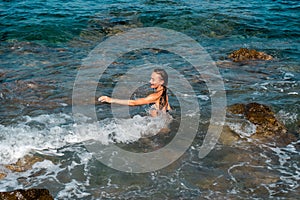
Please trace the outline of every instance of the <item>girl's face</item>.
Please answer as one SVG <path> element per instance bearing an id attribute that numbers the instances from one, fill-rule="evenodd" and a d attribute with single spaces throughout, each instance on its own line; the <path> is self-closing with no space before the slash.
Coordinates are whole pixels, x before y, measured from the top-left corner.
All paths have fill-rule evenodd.
<path id="1" fill-rule="evenodd" d="M 164 82 L 160 74 L 158 74 L 154 72 L 153 72 L 151 76 L 151 78 L 149 82 L 150 82 L 150 86 L 152 89 L 156 89 L 160 86 L 164 84 Z"/>

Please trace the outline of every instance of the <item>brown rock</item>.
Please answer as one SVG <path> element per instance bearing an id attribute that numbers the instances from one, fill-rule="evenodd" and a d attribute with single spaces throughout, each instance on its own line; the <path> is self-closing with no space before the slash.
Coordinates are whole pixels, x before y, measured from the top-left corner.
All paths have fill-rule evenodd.
<path id="1" fill-rule="evenodd" d="M 6 173 L 2 172 L 0 172 L 0 180 L 5 178 L 7 175 Z"/>
<path id="2" fill-rule="evenodd" d="M 265 105 L 257 103 L 250 103 L 248 104 L 235 104 L 229 107 L 228 108 L 227 110 L 229 113 L 242 115 L 246 119 L 255 125 L 256 125 L 256 133 L 251 136 L 253 138 L 257 138 L 262 140 L 271 138 L 274 139 L 281 139 L 281 142 L 288 143 L 295 140 L 295 138 L 292 134 L 288 134 L 287 128 L 275 117 L 275 113 L 271 110 L 271 108 Z"/>
<path id="3" fill-rule="evenodd" d="M 276 183 L 281 180 L 279 175 L 278 175 L 274 172 L 273 171 L 266 168 L 251 166 L 237 166 L 235 167 L 234 167 L 229 170 L 230 174 L 238 187 L 244 188 L 248 190 L 254 189 L 260 186 Z"/>
<path id="4" fill-rule="evenodd" d="M 238 62 L 250 60 L 272 60 L 273 58 L 273 57 L 263 52 L 259 52 L 253 49 L 242 48 L 240 49 L 235 51 L 231 53 L 231 54 L 227 57 L 233 60 L 234 62 Z"/>
<path id="5" fill-rule="evenodd" d="M 0 82 L 5 79 L 6 73 L 2 71 L 0 71 Z"/>
<path id="6" fill-rule="evenodd" d="M 18 190 L 7 192 L 0 192 L 0 199 L 7 200 L 53 200 L 54 198 L 52 197 L 47 189 L 30 189 L 26 190 Z"/>
<path id="7" fill-rule="evenodd" d="M 244 115 L 245 111 L 245 105 L 243 104 L 236 104 L 229 106 L 227 109 L 227 111 L 233 114 L 237 114 Z"/>
<path id="8" fill-rule="evenodd" d="M 241 139 L 238 135 L 239 134 L 234 133 L 228 126 L 225 126 L 224 125 L 223 130 L 219 138 L 219 142 L 220 142 L 225 145 L 229 146 L 233 144 L 237 141 Z"/>
<path id="9" fill-rule="evenodd" d="M 27 155 L 23 158 L 19 159 L 16 163 L 7 165 L 5 165 L 6 168 L 11 170 L 12 171 L 19 172 L 23 172 L 32 168 L 33 165 L 38 162 L 41 162 L 43 159 L 39 157 Z"/>
<path id="10" fill-rule="evenodd" d="M 284 125 L 280 121 L 276 119 L 275 114 L 268 106 L 256 103 L 250 103 L 245 106 L 245 110 L 246 112 L 244 113 L 246 118 L 247 119 L 252 123 L 256 125 L 257 125 L 257 129 L 256 134 L 270 135 L 279 134 L 284 134 L 288 131 L 287 130 Z"/>

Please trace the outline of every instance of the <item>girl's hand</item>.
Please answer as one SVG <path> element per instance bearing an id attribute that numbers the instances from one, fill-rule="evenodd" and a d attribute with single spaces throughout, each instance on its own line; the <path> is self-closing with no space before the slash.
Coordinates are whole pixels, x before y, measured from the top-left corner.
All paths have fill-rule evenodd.
<path id="1" fill-rule="evenodd" d="M 112 98 L 111 98 L 107 96 L 102 96 L 98 98 L 98 101 L 102 102 L 103 104 L 103 102 L 110 103 L 112 102 Z"/>

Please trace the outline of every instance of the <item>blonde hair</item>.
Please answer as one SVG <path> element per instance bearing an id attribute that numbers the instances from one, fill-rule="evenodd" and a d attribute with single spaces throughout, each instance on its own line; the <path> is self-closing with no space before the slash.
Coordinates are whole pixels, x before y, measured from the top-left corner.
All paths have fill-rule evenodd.
<path id="1" fill-rule="evenodd" d="M 157 68 L 152 71 L 160 75 L 162 79 L 164 82 L 162 86 L 163 86 L 163 92 L 160 98 L 159 103 L 159 109 L 161 110 L 166 106 L 167 102 L 167 90 L 168 80 L 168 76 L 167 72 L 164 69 L 158 68 Z"/>

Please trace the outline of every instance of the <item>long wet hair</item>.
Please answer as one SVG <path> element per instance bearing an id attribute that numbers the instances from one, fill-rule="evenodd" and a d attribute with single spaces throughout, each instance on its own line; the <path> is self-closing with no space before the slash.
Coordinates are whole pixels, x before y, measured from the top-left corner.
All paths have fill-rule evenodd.
<path id="1" fill-rule="evenodd" d="M 155 69 L 152 71 L 160 75 L 163 81 L 164 81 L 163 88 L 163 92 L 161 98 L 160 96 L 159 105 L 159 109 L 161 110 L 166 106 L 167 102 L 167 90 L 168 80 L 168 76 L 167 72 L 163 69 L 159 68 Z"/>

